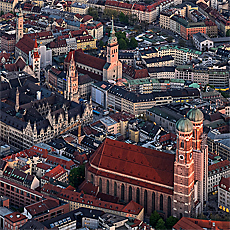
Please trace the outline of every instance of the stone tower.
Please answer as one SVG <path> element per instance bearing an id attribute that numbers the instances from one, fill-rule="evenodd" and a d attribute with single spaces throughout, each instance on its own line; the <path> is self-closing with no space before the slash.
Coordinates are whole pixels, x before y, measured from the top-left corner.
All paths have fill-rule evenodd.
<path id="1" fill-rule="evenodd" d="M 17 86 L 16 95 L 16 99 L 15 108 L 16 114 L 19 110 L 19 91 Z"/>
<path id="2" fill-rule="evenodd" d="M 190 110 L 187 114 L 188 119 L 192 122 L 193 126 L 193 147 L 194 169 L 194 174 L 195 180 L 197 184 L 197 193 L 195 197 L 200 203 L 200 207 L 197 207 L 196 213 L 197 215 L 201 213 L 203 209 L 203 204 L 206 199 L 207 201 L 207 186 L 208 164 L 208 151 L 206 143 L 203 132 L 203 121 L 204 117 L 202 112 L 199 109 L 195 108 Z"/>
<path id="3" fill-rule="evenodd" d="M 176 123 L 177 137 L 177 145 L 176 156 L 174 164 L 174 183 L 173 206 L 173 216 L 180 218 L 184 216 L 186 217 L 190 217 L 193 210 L 194 196 L 194 167 L 193 152 L 192 143 L 193 125 L 190 120 L 186 118 L 182 118 Z"/>
<path id="4" fill-rule="evenodd" d="M 119 61 L 118 56 L 118 43 L 116 35 L 115 37 L 115 32 L 113 23 L 113 19 L 112 21 L 112 25 L 110 35 L 108 42 L 107 49 L 107 61 L 104 67 L 103 68 L 103 79 L 104 81 L 113 80 L 115 81 L 122 77 L 122 63 Z"/>
<path id="5" fill-rule="evenodd" d="M 37 41 L 35 38 L 35 43 L 32 56 L 32 63 L 33 71 L 35 75 L 35 76 L 39 81 L 40 83 L 40 67 L 41 57 L 38 51 L 38 46 Z"/>
<path id="6" fill-rule="evenodd" d="M 74 58 L 74 52 L 72 52 L 72 55 L 70 63 L 68 73 L 67 71 L 66 82 L 66 87 L 65 98 L 68 100 L 74 101 L 78 103 L 79 101 L 78 83 L 78 72 L 77 72 L 75 63 Z"/>
<path id="7" fill-rule="evenodd" d="M 21 9 L 20 7 L 19 12 L 17 15 L 17 19 L 16 30 L 16 44 L 23 36 L 23 14 L 21 10 Z"/>

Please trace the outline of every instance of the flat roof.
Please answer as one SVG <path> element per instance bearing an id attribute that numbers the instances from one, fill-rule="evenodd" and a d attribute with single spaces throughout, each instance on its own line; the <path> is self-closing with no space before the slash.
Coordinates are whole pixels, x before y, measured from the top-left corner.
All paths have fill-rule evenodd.
<path id="1" fill-rule="evenodd" d="M 110 117 L 105 117 L 99 120 L 101 121 L 101 122 L 106 125 L 109 126 L 116 124 L 117 122 Z"/>

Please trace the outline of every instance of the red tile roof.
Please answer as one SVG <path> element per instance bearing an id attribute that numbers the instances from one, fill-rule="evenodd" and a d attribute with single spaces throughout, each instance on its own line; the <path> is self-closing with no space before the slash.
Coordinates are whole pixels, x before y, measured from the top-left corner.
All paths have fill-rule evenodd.
<path id="1" fill-rule="evenodd" d="M 16 45 L 17 48 L 20 49 L 20 50 L 28 55 L 29 55 L 29 51 L 32 51 L 34 47 L 35 41 L 30 37 L 26 35 L 24 35 L 23 38 L 20 39 Z"/>
<path id="2" fill-rule="evenodd" d="M 116 113 L 109 115 L 111 118 L 117 122 L 124 121 L 128 121 L 135 118 L 136 117 L 132 114 L 125 112 L 118 112 L 120 113 Z"/>
<path id="3" fill-rule="evenodd" d="M 74 52 L 74 58 L 76 63 L 84 64 L 85 65 L 102 71 L 104 66 L 106 62 L 105 60 L 89 55 L 82 52 L 83 51 L 75 50 L 77 51 L 70 51 L 65 59 L 65 63 L 69 63 L 71 59 L 72 53 L 73 52 Z"/>
<path id="4" fill-rule="evenodd" d="M 47 170 L 51 168 L 51 166 L 47 164 L 43 163 L 39 163 L 35 166 L 38 168 L 45 170 Z"/>
<path id="5" fill-rule="evenodd" d="M 29 166 L 28 164 L 20 168 L 21 171 L 25 171 L 29 169 L 30 168 L 30 164 Z"/>
<path id="6" fill-rule="evenodd" d="M 186 230 L 197 229 L 195 230 L 212 229 L 210 230 L 219 229 L 223 229 L 225 230 L 230 229 L 230 222 L 228 221 L 218 221 L 206 220 L 191 218 L 186 217 L 182 217 L 173 227 L 173 229 L 179 230 L 181 229 Z"/>
<path id="7" fill-rule="evenodd" d="M 57 207 L 59 206 L 59 201 L 51 198 L 52 199 L 48 199 L 44 200 L 38 202 L 25 207 L 28 212 L 33 216 L 38 215 L 42 213 L 47 212 L 47 211 Z"/>
<path id="8" fill-rule="evenodd" d="M 127 183 L 130 183 L 156 190 L 162 191 L 171 195 L 173 191 L 174 171 L 174 155 L 163 152 L 158 151 L 137 146 L 113 140 L 106 139 L 99 147 L 91 157 L 87 169 L 97 175 L 103 176 L 122 181 L 127 181 Z"/>
<path id="9" fill-rule="evenodd" d="M 230 169 L 230 161 L 226 160 L 219 162 L 215 164 L 211 165 L 208 166 L 208 171 L 211 171 L 219 169 L 221 171 L 223 167 L 224 167 L 228 166 Z"/>
<path id="10" fill-rule="evenodd" d="M 85 15 L 82 20 L 83 23 L 93 19 L 93 17 L 89 15 Z"/>
<path id="11" fill-rule="evenodd" d="M 85 180 L 86 181 L 81 182 L 83 183 L 78 187 L 79 191 L 82 191 L 87 194 L 96 196 L 98 192 L 98 186 L 93 185 L 92 183 Z"/>
<path id="12" fill-rule="evenodd" d="M 67 160 L 57 157 L 56 157 L 52 155 L 48 155 L 47 158 L 47 162 L 50 162 L 52 164 L 57 163 L 55 164 L 60 165 L 62 166 L 63 164 L 63 168 L 65 165 L 66 169 L 70 170 L 71 169 L 75 166 L 75 163 L 71 160 Z"/>
<path id="13" fill-rule="evenodd" d="M 19 212 L 14 212 L 12 213 L 11 213 L 5 216 L 5 218 L 9 220 L 10 222 L 15 223 L 19 222 L 28 218 Z"/>
<path id="14" fill-rule="evenodd" d="M 91 205 L 95 207 L 103 208 L 120 212 L 124 212 L 128 214 L 132 214 L 137 215 L 144 209 L 141 205 L 132 205 L 132 209 L 125 208 L 130 206 L 125 206 L 120 204 L 116 204 L 97 199 L 95 196 L 90 195 L 72 191 L 65 189 L 61 189 L 61 188 L 54 185 L 48 184 L 46 184 L 42 187 L 41 192 L 48 194 L 54 194 L 58 197 L 62 199 L 74 202 L 83 203 L 87 205 Z M 132 201 L 132 202 L 136 203 L 133 201 Z"/>
<path id="15" fill-rule="evenodd" d="M 66 170 L 61 166 L 59 165 L 57 166 L 50 171 L 46 172 L 44 176 L 43 175 L 42 179 L 48 180 L 52 178 L 55 179 L 57 179 L 61 176 L 66 173 Z"/>
<path id="16" fill-rule="evenodd" d="M 219 182 L 219 187 L 220 187 L 230 193 L 230 177 L 226 178 L 222 177 L 220 183 Z"/>

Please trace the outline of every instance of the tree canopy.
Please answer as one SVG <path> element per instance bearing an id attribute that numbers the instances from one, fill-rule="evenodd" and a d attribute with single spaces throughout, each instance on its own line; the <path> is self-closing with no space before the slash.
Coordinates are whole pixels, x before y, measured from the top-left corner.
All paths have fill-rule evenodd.
<path id="1" fill-rule="evenodd" d="M 226 36 L 226 37 L 230 37 L 230 28 L 228 31 L 227 29 Z"/>
<path id="2" fill-rule="evenodd" d="M 160 218 L 157 223 L 156 225 L 156 229 L 159 230 L 165 230 L 166 228 L 164 220 L 161 218 Z"/>
<path id="3" fill-rule="evenodd" d="M 160 218 L 160 216 L 157 211 L 155 211 L 151 214 L 150 219 L 150 225 L 153 227 L 155 227 L 157 223 Z"/>
<path id="4" fill-rule="evenodd" d="M 176 218 L 172 216 L 171 216 L 167 218 L 166 221 L 166 228 L 168 229 L 172 229 L 174 225 L 178 222 L 179 219 Z"/>
<path id="5" fill-rule="evenodd" d="M 84 181 L 85 177 L 85 164 L 83 164 L 76 168 L 71 169 L 69 176 L 68 175 L 69 183 L 70 185 L 76 188 Z"/>

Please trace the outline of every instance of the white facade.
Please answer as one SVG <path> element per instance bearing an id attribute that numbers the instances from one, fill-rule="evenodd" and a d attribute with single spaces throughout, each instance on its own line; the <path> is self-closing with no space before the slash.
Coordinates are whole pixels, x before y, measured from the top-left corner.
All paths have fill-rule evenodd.
<path id="1" fill-rule="evenodd" d="M 208 176 L 208 193 L 212 192 L 217 190 L 217 187 L 222 177 L 226 177 L 224 178 L 230 177 L 230 167 L 228 166 L 229 167 L 224 170 L 218 169 L 213 171 L 209 171 Z"/>
<path id="2" fill-rule="evenodd" d="M 193 35 L 193 41 L 196 47 L 199 51 L 206 51 L 213 47 L 214 45 L 213 41 L 208 37 L 208 35 L 202 33 L 198 33 Z"/>

